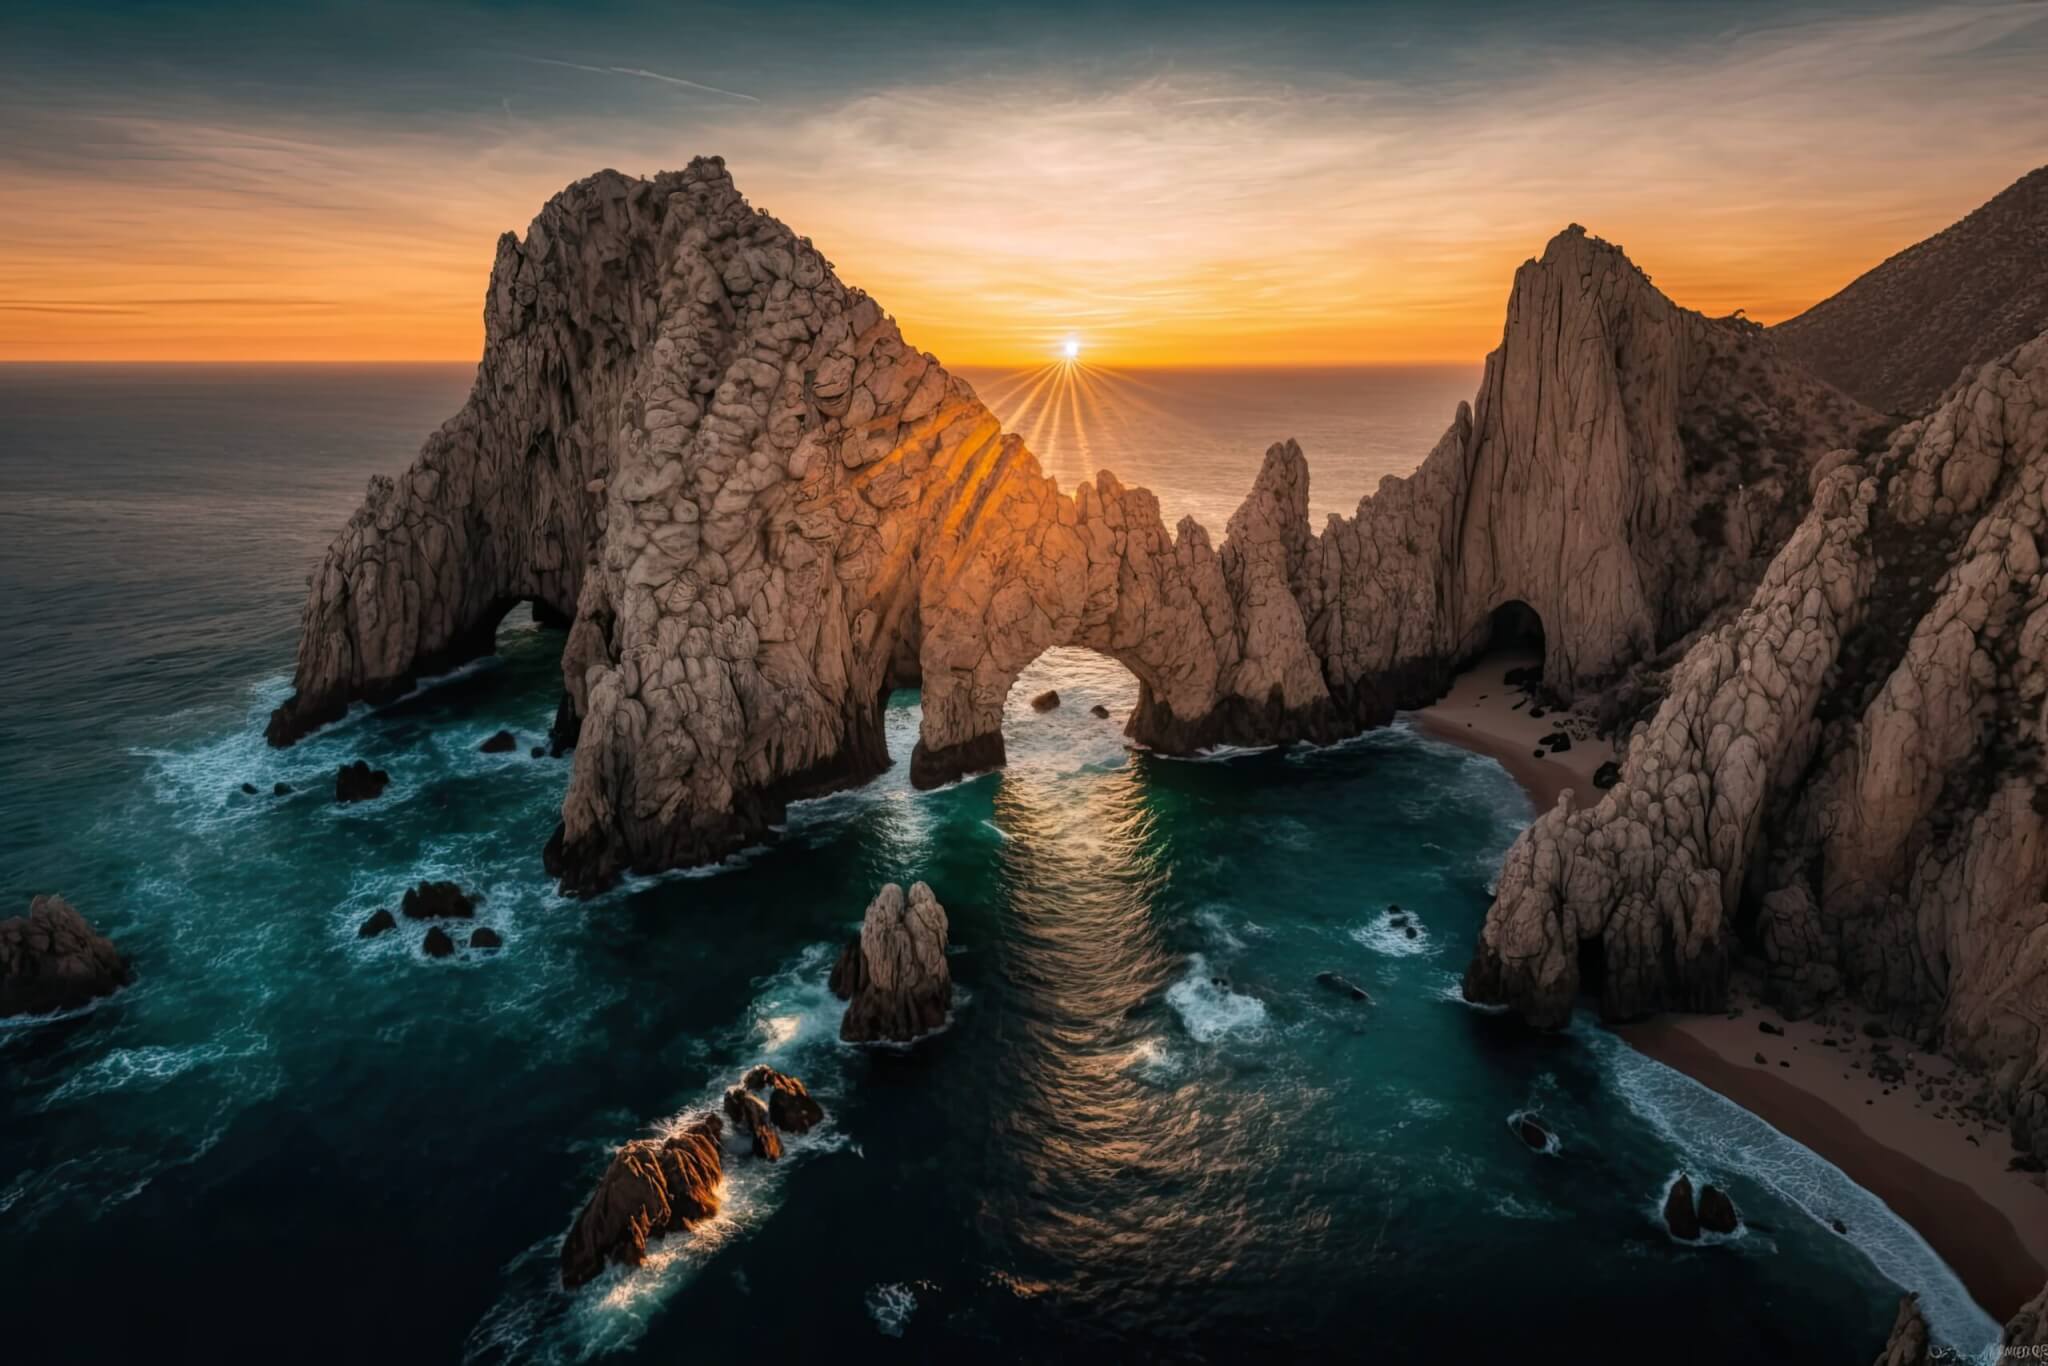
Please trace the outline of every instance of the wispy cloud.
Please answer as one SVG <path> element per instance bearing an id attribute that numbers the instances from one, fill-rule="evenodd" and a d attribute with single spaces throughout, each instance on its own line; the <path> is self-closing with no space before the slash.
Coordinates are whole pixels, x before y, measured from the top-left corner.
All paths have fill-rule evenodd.
<path id="1" fill-rule="evenodd" d="M 543 57 L 521 56 L 518 60 L 601 75 L 616 75 L 656 82 L 671 86 L 751 103 L 762 103 L 756 96 L 642 68 L 618 66 L 596 66 Z"/>

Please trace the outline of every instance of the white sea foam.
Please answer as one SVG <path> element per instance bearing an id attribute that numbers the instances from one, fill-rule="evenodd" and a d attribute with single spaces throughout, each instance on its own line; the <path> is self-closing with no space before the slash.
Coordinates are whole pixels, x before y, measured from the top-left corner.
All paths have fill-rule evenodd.
<path id="1" fill-rule="evenodd" d="M 1826 1227 L 1838 1220 L 1847 1228 L 1846 1238 L 1894 1283 L 1917 1294 L 1934 1338 L 1973 1357 L 1996 1344 L 2001 1329 L 1971 1298 L 1957 1276 L 1914 1230 L 1877 1198 L 1832 1164 L 1707 1087 L 1639 1053 L 1611 1035 L 1578 1021 L 1572 1030 L 1599 1057 L 1625 1103 L 1688 1159 L 1693 1171 L 1737 1171 L 1769 1189 Z"/>
<path id="2" fill-rule="evenodd" d="M 1352 929 L 1350 937 L 1368 949 L 1388 957 L 1410 957 L 1434 955 L 1441 950 L 1418 915 L 1412 911 L 1396 912 L 1384 910 L 1375 913 L 1365 924 Z M 1392 920 L 1398 914 L 1405 918 L 1405 925 L 1396 926 Z M 1408 932 L 1411 928 L 1416 932 L 1411 936 Z"/>
<path id="3" fill-rule="evenodd" d="M 1142 1080 L 1161 1085 L 1171 1082 L 1185 1070 L 1185 1062 L 1170 1051 L 1164 1038 L 1153 1037 L 1142 1040 L 1131 1048 L 1126 1055 L 1124 1069 Z"/>
<path id="4" fill-rule="evenodd" d="M 866 1296 L 866 1306 L 879 1331 L 892 1338 L 901 1338 L 917 1305 L 916 1296 L 910 1287 L 901 1283 L 875 1285 Z"/>
<path id="5" fill-rule="evenodd" d="M 1215 974 L 1204 954 L 1190 954 L 1188 975 L 1168 988 L 1165 998 L 1181 1020 L 1188 1034 L 1200 1043 L 1214 1043 L 1229 1039 L 1254 1039 L 1264 1036 L 1269 1021 L 1264 1003 L 1256 998 L 1218 985 Z"/>
<path id="6" fill-rule="evenodd" d="M 1245 943 L 1232 930 L 1225 913 L 1227 908 L 1212 904 L 1196 911 L 1192 919 L 1207 932 L 1213 947 L 1234 951 L 1244 949 Z"/>
<path id="7" fill-rule="evenodd" d="M 1534 1118 L 1545 1130 L 1545 1138 L 1541 1147 L 1533 1150 L 1551 1156 L 1559 1155 L 1562 1147 L 1562 1142 L 1556 1130 L 1533 1109 L 1525 1108 L 1511 1112 L 1506 1118 L 1507 1128 L 1526 1144 L 1520 1127 L 1525 1119 Z"/>

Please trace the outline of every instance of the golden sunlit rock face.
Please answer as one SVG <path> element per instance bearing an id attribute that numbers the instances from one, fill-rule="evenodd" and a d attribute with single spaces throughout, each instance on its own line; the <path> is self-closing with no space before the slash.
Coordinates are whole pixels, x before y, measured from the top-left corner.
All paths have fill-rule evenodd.
<path id="1" fill-rule="evenodd" d="M 881 709 L 889 687 L 921 683 L 924 718 L 910 773 L 925 786 L 1003 762 L 1002 704 L 1020 672 L 1049 647 L 1083 646 L 1122 662 L 1141 684 L 1129 734 L 1156 750 L 1335 739 L 1437 695 L 1455 662 L 1484 643 L 1493 608 L 1520 599 L 1544 617 L 1555 686 L 1608 677 L 1727 598 L 1804 504 L 1804 466 L 1862 419 L 1856 405 L 1777 365 L 1753 326 L 1714 322 L 1672 307 L 1615 249 L 1572 229 L 1518 276 L 1506 330 L 1473 410 L 1463 408 L 1428 461 L 1316 535 L 1307 524 L 1308 463 L 1293 442 L 1273 446 L 1219 548 L 1191 517 L 1169 533 L 1153 496 L 1103 471 L 1064 494 L 965 383 L 907 343 L 873 299 L 841 283 L 807 240 L 747 205 L 717 159 L 645 181 L 606 172 L 551 200 L 522 240 L 503 239 L 487 299 L 488 342 L 472 399 L 401 480 L 380 480 L 313 580 L 293 696 L 272 721 L 272 741 L 285 744 L 354 701 L 402 692 L 418 674 L 485 650 L 507 607 L 528 599 L 573 622 L 564 655 L 565 733 L 581 733 L 551 864 L 571 891 L 595 891 L 620 874 L 711 860 L 765 833 L 791 799 L 864 780 L 887 765 Z M 1031 381 L 1072 405 L 1090 388 L 1088 367 L 1059 361 Z M 1715 442 L 1747 440 L 1743 462 L 1725 461 Z M 1713 537 L 1693 530 L 1708 505 L 1718 516 Z"/>

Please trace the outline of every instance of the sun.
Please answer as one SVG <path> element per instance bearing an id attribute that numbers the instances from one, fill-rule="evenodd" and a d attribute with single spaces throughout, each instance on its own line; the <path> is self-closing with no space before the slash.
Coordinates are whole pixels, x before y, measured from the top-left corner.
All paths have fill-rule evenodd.
<path id="1" fill-rule="evenodd" d="M 1081 348 L 1081 344 L 1078 338 L 1067 338 L 1062 345 L 1062 351 L 1065 359 L 1070 362 L 1077 361 Z"/>

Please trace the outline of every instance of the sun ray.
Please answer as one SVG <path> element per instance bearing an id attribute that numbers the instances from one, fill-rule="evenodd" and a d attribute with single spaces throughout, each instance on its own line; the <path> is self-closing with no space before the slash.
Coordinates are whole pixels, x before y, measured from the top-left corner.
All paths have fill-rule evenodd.
<path id="1" fill-rule="evenodd" d="M 1059 376 L 1058 366 L 1048 366 L 1020 400 L 1014 399 L 1008 404 L 1008 411 L 997 414 L 1007 429 L 1021 432 L 1023 425 L 1048 388 L 1056 382 Z"/>

